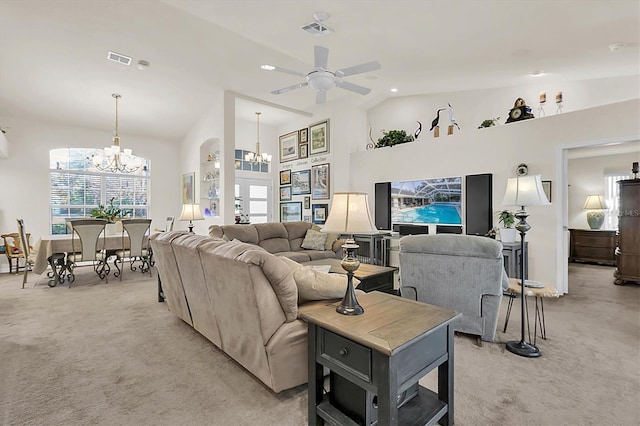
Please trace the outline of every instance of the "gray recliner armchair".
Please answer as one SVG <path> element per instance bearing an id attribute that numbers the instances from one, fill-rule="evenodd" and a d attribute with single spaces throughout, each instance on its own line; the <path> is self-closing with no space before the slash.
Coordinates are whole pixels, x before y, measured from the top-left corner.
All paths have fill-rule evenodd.
<path id="1" fill-rule="evenodd" d="M 445 234 L 425 235 L 406 236 L 400 239 L 400 289 L 403 297 L 414 298 L 422 302 L 440 306 L 462 313 L 462 317 L 454 324 L 454 330 L 478 336 L 485 341 L 494 341 L 503 290 L 508 289 L 508 278 L 504 269 L 501 243 L 487 237 Z"/>

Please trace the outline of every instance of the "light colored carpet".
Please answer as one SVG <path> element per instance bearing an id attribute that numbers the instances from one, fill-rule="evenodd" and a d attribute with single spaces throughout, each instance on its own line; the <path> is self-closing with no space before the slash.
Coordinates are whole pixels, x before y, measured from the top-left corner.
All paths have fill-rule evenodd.
<path id="1" fill-rule="evenodd" d="M 156 277 L 125 272 L 123 281 L 100 282 L 87 267 L 71 287 L 48 288 L 44 277 L 30 274 L 27 289 L 20 290 L 21 276 L 0 274 L 0 425 L 303 425 L 307 423 L 306 385 L 276 395 L 169 311 L 164 304 L 156 302 Z M 640 425 L 640 287 L 631 285 L 623 287 L 612 285 L 612 267 L 570 264 L 571 295 L 545 301 L 548 340 L 537 339 L 543 355 L 540 359 L 524 359 L 506 351 L 503 343 L 476 345 L 473 339 L 463 336 L 455 337 L 455 423 L 461 425 Z M 507 333 L 502 333 L 507 301 L 505 297 L 499 326 L 498 341 L 519 340 L 519 304 L 515 304 Z M 437 374 L 432 372 L 420 382 L 435 390 Z"/>

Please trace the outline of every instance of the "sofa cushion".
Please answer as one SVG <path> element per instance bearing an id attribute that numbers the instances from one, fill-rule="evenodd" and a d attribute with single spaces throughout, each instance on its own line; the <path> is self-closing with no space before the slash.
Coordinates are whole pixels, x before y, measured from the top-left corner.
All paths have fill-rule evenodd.
<path id="1" fill-rule="evenodd" d="M 211 253 L 223 257 L 237 260 L 249 264 L 259 266 L 265 276 L 269 281 L 278 299 L 288 321 L 294 321 L 297 317 L 297 288 L 290 267 L 285 264 L 282 259 L 253 244 L 244 243 L 238 240 L 233 240 L 213 249 Z"/>
<path id="2" fill-rule="evenodd" d="M 310 260 L 327 259 L 336 259 L 336 253 L 333 251 L 321 250 L 323 251 L 315 250 L 305 250 L 304 253 L 308 256 Z"/>
<path id="3" fill-rule="evenodd" d="M 347 276 L 344 274 L 330 274 L 321 272 L 309 266 L 303 266 L 289 259 L 284 258 L 283 260 L 293 272 L 293 276 L 298 290 L 298 303 L 303 304 L 311 301 L 331 299 L 338 299 L 344 296 L 347 286 Z"/>
<path id="4" fill-rule="evenodd" d="M 325 250 L 331 250 L 335 251 L 334 247 L 333 246 L 340 236 L 340 234 L 338 233 L 326 233 L 327 237 L 325 244 Z M 316 224 L 312 224 L 310 228 L 316 231 L 321 231 L 322 229 L 321 227 Z"/>
<path id="5" fill-rule="evenodd" d="M 301 250 L 299 251 L 294 251 L 278 252 L 276 256 L 284 257 L 292 260 L 296 262 L 306 262 L 311 260 L 310 254 L 311 250 Z"/>
<path id="6" fill-rule="evenodd" d="M 311 229 L 308 229 L 302 244 L 301 243 L 301 247 L 305 249 L 318 250 L 325 251 L 325 245 L 328 235 L 325 233 Z"/>
<path id="7" fill-rule="evenodd" d="M 209 235 L 216 238 L 222 238 L 226 235 L 229 240 L 236 239 L 243 242 L 257 245 L 259 242 L 259 237 L 256 228 L 250 225 L 226 225 L 224 226 L 214 225 L 209 226 Z"/>
<path id="8" fill-rule="evenodd" d="M 290 250 L 289 238 L 288 235 L 287 230 L 282 223 L 262 223 L 254 225 L 259 239 L 257 244 L 266 250 L 271 253 L 276 253 Z"/>
<path id="9" fill-rule="evenodd" d="M 307 230 L 312 226 L 310 223 L 302 221 L 296 221 L 292 222 L 287 222 L 283 223 L 287 231 L 290 246 L 289 251 L 295 251 L 302 250 L 301 245 L 306 235 Z"/>

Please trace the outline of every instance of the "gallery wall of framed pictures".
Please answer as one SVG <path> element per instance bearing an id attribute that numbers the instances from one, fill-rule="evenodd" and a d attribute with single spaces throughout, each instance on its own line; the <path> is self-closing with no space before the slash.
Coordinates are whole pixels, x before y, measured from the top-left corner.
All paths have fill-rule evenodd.
<path id="1" fill-rule="evenodd" d="M 325 222 L 328 212 L 331 196 L 331 173 L 330 134 L 329 119 L 310 124 L 308 127 L 288 132 L 279 137 L 279 156 L 280 170 L 279 174 L 280 196 L 280 222 L 298 220 L 303 220 L 321 225 Z"/>

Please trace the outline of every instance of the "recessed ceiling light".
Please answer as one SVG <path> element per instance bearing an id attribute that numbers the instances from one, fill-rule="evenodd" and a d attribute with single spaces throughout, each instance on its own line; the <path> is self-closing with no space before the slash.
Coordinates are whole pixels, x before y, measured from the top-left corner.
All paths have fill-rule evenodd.
<path id="1" fill-rule="evenodd" d="M 145 60 L 139 60 L 137 64 L 137 68 L 140 70 L 144 71 L 148 69 L 150 65 L 151 64 L 147 61 Z"/>
<path id="2" fill-rule="evenodd" d="M 275 70 L 275 66 L 270 65 L 266 64 L 260 66 L 261 69 L 271 71 Z"/>
<path id="3" fill-rule="evenodd" d="M 399 92 L 398 91 L 398 89 L 396 88 L 392 88 L 389 90 L 393 93 Z"/>
<path id="4" fill-rule="evenodd" d="M 536 70 L 532 72 L 531 71 L 530 75 L 536 77 L 541 76 L 545 74 L 544 70 Z"/>
<path id="5" fill-rule="evenodd" d="M 609 50 L 612 52 L 617 52 L 622 50 L 627 47 L 627 44 L 625 43 L 614 43 L 609 45 Z"/>

